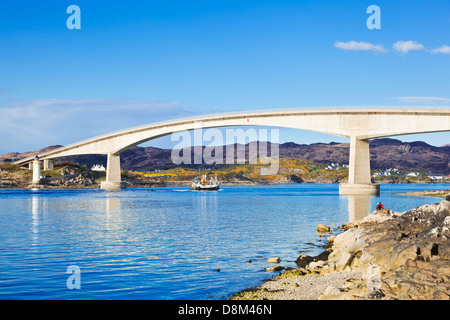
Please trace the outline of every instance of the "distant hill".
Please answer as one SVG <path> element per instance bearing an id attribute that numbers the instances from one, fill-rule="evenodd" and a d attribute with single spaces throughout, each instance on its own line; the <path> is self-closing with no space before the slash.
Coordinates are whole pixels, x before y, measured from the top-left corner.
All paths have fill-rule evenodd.
<path id="1" fill-rule="evenodd" d="M 435 147 L 421 141 L 413 142 L 404 142 L 395 139 L 383 138 L 370 141 L 371 161 L 371 168 L 376 169 L 396 168 L 411 171 L 425 171 L 429 173 L 450 173 L 450 146 Z M 348 164 L 349 154 L 349 143 L 318 143 L 306 145 L 289 142 L 279 145 L 279 153 L 281 158 L 290 159 L 303 159 L 326 164 L 333 163 Z M 121 154 L 121 164 L 123 169 L 131 170 L 156 169 L 165 169 L 177 167 L 171 161 L 172 149 L 162 149 L 150 147 L 134 147 Z M 106 164 L 106 156 L 100 155 L 87 155 L 61 159 L 61 161 L 73 161 L 90 166 L 97 164 Z M 21 153 L 10 153 L 0 156 L 0 161 L 11 162 L 56 148 L 61 146 L 52 146 L 33 152 Z M 249 156 L 249 143 L 245 147 L 246 160 Z M 271 148 L 270 142 L 268 143 L 268 152 Z M 227 155 L 224 148 L 224 160 Z M 191 154 L 193 160 L 193 148 Z M 198 167 L 193 164 L 191 167 Z M 235 160 L 237 156 L 235 151 Z"/>
<path id="2" fill-rule="evenodd" d="M 55 149 L 62 147 L 61 145 L 54 145 L 56 146 L 51 146 L 41 149 L 37 151 L 33 151 L 22 153 L 13 152 L 2 155 L 0 155 L 0 162 L 14 162 L 24 158 L 30 157 L 40 153 L 46 152 Z"/>

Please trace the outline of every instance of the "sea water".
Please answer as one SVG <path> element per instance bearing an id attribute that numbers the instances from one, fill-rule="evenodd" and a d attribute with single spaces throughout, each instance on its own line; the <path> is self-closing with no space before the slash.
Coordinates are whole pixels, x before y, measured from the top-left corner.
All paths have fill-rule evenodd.
<path id="1" fill-rule="evenodd" d="M 362 218 L 374 209 L 379 200 L 385 207 L 400 212 L 409 210 L 421 205 L 439 202 L 440 198 L 395 195 L 400 192 L 448 189 L 448 185 L 381 185 L 381 196 L 339 196 L 337 184 L 296 184 L 272 186 L 223 186 L 220 191 L 198 192 L 181 186 L 145 189 L 127 189 L 114 192 L 95 189 L 15 190 L 0 190 L 0 299 L 119 299 L 184 300 L 225 299 L 235 292 L 258 285 L 265 279 L 273 277 L 276 273 L 265 271 L 268 259 L 275 256 L 280 257 L 282 267 L 295 267 L 295 260 L 300 254 L 315 255 L 320 253 L 327 237 L 320 238 L 315 229 L 318 224 L 330 225 L 333 230 L 344 223 Z M 79 282 L 79 290 L 69 285 L 72 280 Z M 74 265 L 80 272 L 75 275 L 70 272 Z"/>

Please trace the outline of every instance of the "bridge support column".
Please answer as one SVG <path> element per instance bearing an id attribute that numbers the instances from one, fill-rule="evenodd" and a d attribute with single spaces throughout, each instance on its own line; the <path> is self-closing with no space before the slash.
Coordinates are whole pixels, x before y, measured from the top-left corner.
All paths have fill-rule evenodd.
<path id="1" fill-rule="evenodd" d="M 38 157 L 36 156 L 33 162 L 33 174 L 32 185 L 39 185 L 40 183 L 40 161 Z"/>
<path id="2" fill-rule="evenodd" d="M 108 154 L 107 160 L 106 181 L 102 182 L 101 185 L 101 189 L 110 190 L 120 190 L 122 187 L 121 175 L 120 160 L 120 155 L 116 155 L 109 153 Z"/>
<path id="3" fill-rule="evenodd" d="M 359 139 L 355 136 L 352 136 L 350 142 L 349 174 L 348 179 L 348 183 L 344 183 L 340 184 L 339 191 L 340 194 L 361 194 L 378 195 L 380 192 L 380 188 L 379 184 L 371 184 L 370 160 L 369 139 L 363 140 Z"/>
<path id="4" fill-rule="evenodd" d="M 51 160 L 43 160 L 43 171 L 46 171 L 53 170 L 54 166 L 53 165 L 53 161 Z"/>

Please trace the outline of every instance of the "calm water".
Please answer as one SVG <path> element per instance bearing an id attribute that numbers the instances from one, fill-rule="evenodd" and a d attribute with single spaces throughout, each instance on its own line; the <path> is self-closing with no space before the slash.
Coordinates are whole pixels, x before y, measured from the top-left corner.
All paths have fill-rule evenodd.
<path id="1" fill-rule="evenodd" d="M 216 192 L 192 192 L 181 186 L 155 189 L 129 189 L 116 192 L 97 190 L 0 190 L 0 299 L 224 299 L 234 292 L 257 285 L 274 274 L 264 271 L 269 257 L 281 256 L 283 266 L 296 266 L 293 262 L 301 253 L 312 255 L 322 252 L 319 246 L 324 240 L 318 237 L 315 228 L 320 223 L 338 226 L 350 220 L 363 218 L 381 200 L 388 208 L 398 211 L 405 211 L 426 203 L 441 201 L 431 197 L 416 197 L 392 195 L 397 192 L 444 189 L 450 185 L 382 185 L 381 197 L 355 197 L 338 195 L 338 185 L 313 185 L 304 184 L 264 187 L 226 187 Z M 81 290 L 67 289 L 67 267 L 77 265 L 81 271 Z"/>

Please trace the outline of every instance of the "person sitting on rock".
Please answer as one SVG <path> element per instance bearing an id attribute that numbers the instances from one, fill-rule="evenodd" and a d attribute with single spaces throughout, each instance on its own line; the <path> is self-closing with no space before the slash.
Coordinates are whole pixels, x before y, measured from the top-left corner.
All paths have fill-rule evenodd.
<path id="1" fill-rule="evenodd" d="M 377 205 L 376 210 L 380 210 L 384 208 L 383 204 L 380 202 L 378 202 Z"/>

